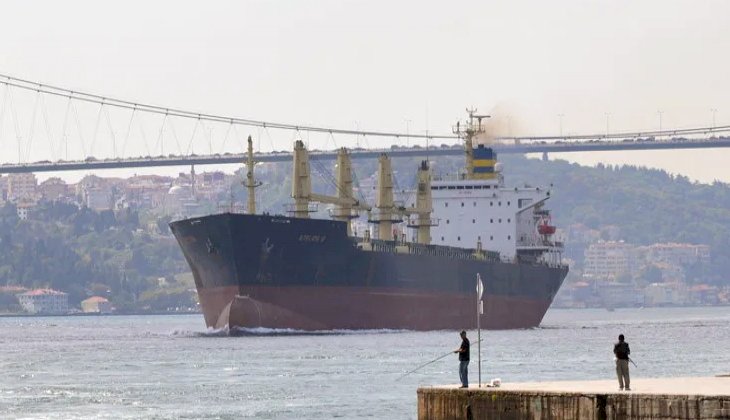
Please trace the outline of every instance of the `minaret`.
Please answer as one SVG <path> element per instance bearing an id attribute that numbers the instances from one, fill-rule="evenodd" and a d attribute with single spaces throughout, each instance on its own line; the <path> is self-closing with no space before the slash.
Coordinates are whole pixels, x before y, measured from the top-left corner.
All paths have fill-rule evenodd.
<path id="1" fill-rule="evenodd" d="M 247 204 L 247 214 L 256 214 L 256 209 L 255 188 L 261 185 L 261 183 L 256 181 L 254 177 L 254 170 L 255 164 L 253 156 L 252 136 L 248 136 L 248 140 L 247 158 L 246 162 L 247 168 L 246 180 L 244 184 L 248 191 Z"/>

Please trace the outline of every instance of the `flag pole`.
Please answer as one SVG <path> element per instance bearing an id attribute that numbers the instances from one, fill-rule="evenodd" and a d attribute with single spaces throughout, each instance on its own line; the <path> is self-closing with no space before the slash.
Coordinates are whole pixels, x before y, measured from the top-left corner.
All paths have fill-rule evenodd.
<path id="1" fill-rule="evenodd" d="M 478 349 L 478 387 L 481 388 L 481 336 L 480 319 L 483 312 L 482 304 L 483 284 L 479 273 L 477 273 L 477 319 L 478 343 L 477 341 Z"/>

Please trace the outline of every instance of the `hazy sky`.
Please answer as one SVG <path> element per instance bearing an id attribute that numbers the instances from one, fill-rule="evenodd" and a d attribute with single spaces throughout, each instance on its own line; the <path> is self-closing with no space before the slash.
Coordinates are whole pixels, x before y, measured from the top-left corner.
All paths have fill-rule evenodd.
<path id="1" fill-rule="evenodd" d="M 0 72 L 49 83 L 138 101 L 258 119 L 307 124 L 387 130 L 447 132 L 466 106 L 511 115 L 514 134 L 558 134 L 561 113 L 564 133 L 605 131 L 608 112 L 610 130 L 657 129 L 661 109 L 664 128 L 709 125 L 715 108 L 717 124 L 730 124 L 730 29 L 730 1 L 459 1 L 441 2 L 337 1 L 220 1 L 214 2 L 148 1 L 101 2 L 5 1 L 0 14 Z M 626 162 L 660 167 L 705 181 L 720 179 L 730 182 L 729 150 L 713 151 L 574 155 L 579 162 Z M 281 135 L 274 140 L 286 149 L 291 136 Z"/>

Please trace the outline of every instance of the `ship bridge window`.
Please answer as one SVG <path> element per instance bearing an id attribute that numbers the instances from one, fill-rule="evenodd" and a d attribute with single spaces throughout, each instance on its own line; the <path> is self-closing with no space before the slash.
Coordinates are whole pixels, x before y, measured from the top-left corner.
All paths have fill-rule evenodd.
<path id="1" fill-rule="evenodd" d="M 449 219 L 448 220 L 447 218 L 446 223 L 449 224 Z"/>
<path id="2" fill-rule="evenodd" d="M 457 236 L 457 241 L 460 241 L 460 236 Z"/>
<path id="3" fill-rule="evenodd" d="M 445 207 L 448 207 L 448 202 L 443 203 L 445 204 Z"/>
<path id="4" fill-rule="evenodd" d="M 461 207 L 464 207 L 464 202 L 461 202 Z"/>
<path id="5" fill-rule="evenodd" d="M 475 202 L 473 202 L 473 207 L 476 207 L 477 203 Z"/>
<path id="6" fill-rule="evenodd" d="M 474 186 L 473 186 L 467 185 L 469 186 L 465 186 L 465 189 L 474 189 Z"/>
<path id="7" fill-rule="evenodd" d="M 490 223 L 494 223 L 493 219 L 490 219 Z"/>
<path id="8" fill-rule="evenodd" d="M 507 206 L 510 206 L 510 201 L 507 201 Z"/>
<path id="9" fill-rule="evenodd" d="M 444 237 L 442 235 L 441 239 L 442 243 L 444 241 Z"/>
<path id="10" fill-rule="evenodd" d="M 507 220 L 507 223 L 511 223 L 511 219 L 509 217 Z"/>
<path id="11" fill-rule="evenodd" d="M 448 186 L 447 189 L 452 190 L 457 188 L 454 186 Z"/>
<path id="12" fill-rule="evenodd" d="M 511 240 L 511 235 L 508 235 L 507 239 L 510 240 Z"/>
<path id="13" fill-rule="evenodd" d="M 490 240 L 494 241 L 493 240 L 493 236 L 491 235 L 490 235 Z"/>
<path id="14" fill-rule="evenodd" d="M 475 224 L 475 219 L 472 219 L 472 223 Z"/>
<path id="15" fill-rule="evenodd" d="M 498 220 L 498 223 L 502 223 L 502 219 L 500 217 Z"/>
<path id="16" fill-rule="evenodd" d="M 456 189 L 459 190 L 463 190 L 464 188 L 464 186 L 457 186 Z"/>
<path id="17" fill-rule="evenodd" d="M 493 206 L 493 201 L 490 201 L 490 206 Z"/>
<path id="18" fill-rule="evenodd" d="M 498 206 L 501 206 L 501 201 L 499 201 L 498 204 Z"/>

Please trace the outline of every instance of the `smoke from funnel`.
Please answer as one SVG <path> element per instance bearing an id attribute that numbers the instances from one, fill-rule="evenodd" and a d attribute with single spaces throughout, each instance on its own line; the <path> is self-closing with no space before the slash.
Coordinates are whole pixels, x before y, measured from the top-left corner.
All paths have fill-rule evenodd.
<path id="1" fill-rule="evenodd" d="M 514 105 L 504 103 L 500 103 L 491 109 L 488 114 L 492 117 L 482 121 L 482 126 L 485 132 L 476 137 L 476 143 L 488 145 L 496 143 L 498 138 L 519 136 L 522 131 L 523 122 L 519 117 L 520 113 Z"/>

